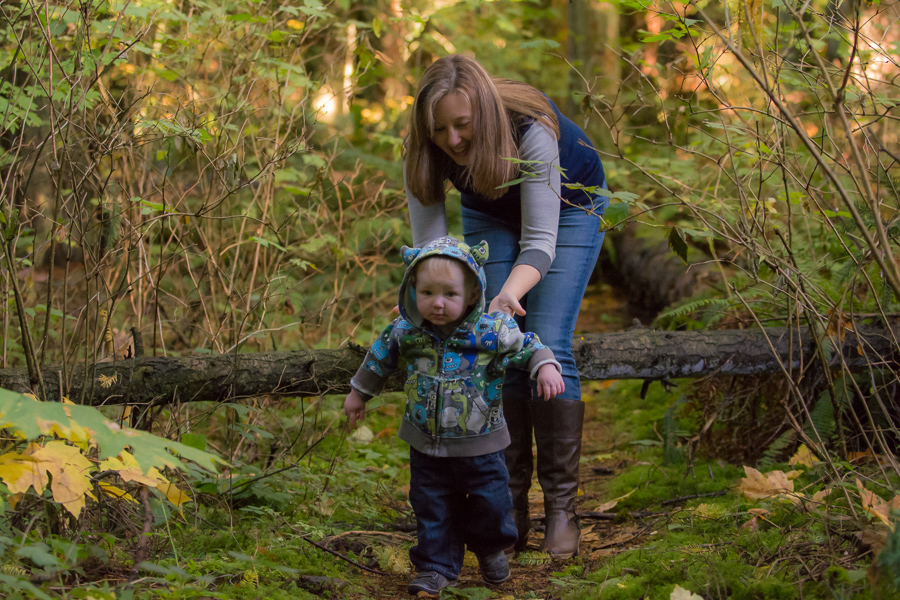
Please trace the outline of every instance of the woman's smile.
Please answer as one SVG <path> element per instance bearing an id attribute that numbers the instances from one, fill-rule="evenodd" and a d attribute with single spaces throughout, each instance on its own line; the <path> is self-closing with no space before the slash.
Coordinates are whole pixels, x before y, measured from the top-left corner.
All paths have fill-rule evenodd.
<path id="1" fill-rule="evenodd" d="M 464 166 L 468 164 L 469 154 L 473 132 L 471 109 L 468 99 L 462 93 L 456 92 L 445 96 L 435 105 L 434 114 L 434 132 L 431 138 L 434 143 L 459 165 Z"/>

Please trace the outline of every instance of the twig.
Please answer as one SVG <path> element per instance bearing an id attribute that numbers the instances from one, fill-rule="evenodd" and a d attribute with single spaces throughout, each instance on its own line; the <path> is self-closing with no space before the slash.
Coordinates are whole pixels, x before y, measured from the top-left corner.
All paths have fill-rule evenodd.
<path id="1" fill-rule="evenodd" d="M 381 536 L 398 538 L 409 541 L 412 537 L 412 536 L 400 533 L 376 531 L 354 530 L 343 532 L 330 537 L 325 545 L 329 545 L 334 540 L 343 537 L 352 535 L 369 536 Z"/>
<path id="2" fill-rule="evenodd" d="M 687 500 L 705 497 L 716 497 L 724 495 L 729 491 L 727 490 L 719 490 L 721 491 L 707 493 L 703 494 L 699 494 L 684 496 L 668 500 L 663 501 L 659 504 L 663 505 L 674 504 Z"/>
<path id="3" fill-rule="evenodd" d="M 132 583 L 139 573 L 140 564 L 146 559 L 147 550 L 147 542 L 153 520 L 152 510 L 149 501 L 148 488 L 145 484 L 141 489 L 141 502 L 143 506 L 144 518 L 142 533 L 139 539 L 134 559 L 134 564 L 128 581 Z"/>
<path id="4" fill-rule="evenodd" d="M 389 574 L 376 569 L 371 568 L 361 564 L 325 546 L 311 540 L 303 536 L 298 536 L 298 538 L 305 541 L 320 549 L 329 553 L 363 570 L 379 575 L 389 575 Z"/>

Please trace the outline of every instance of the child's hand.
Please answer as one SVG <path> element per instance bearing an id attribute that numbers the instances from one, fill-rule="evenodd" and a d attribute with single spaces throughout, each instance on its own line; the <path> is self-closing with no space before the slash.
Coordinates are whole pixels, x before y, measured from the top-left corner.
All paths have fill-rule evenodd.
<path id="1" fill-rule="evenodd" d="M 555 365 L 547 363 L 539 368 L 537 376 L 537 389 L 538 395 L 548 402 L 552 397 L 557 396 L 563 393 L 565 389 L 565 385 L 562 377 Z"/>
<path id="2" fill-rule="evenodd" d="M 357 428 L 357 421 L 364 421 L 366 411 L 365 402 L 356 390 L 352 390 L 347 396 L 344 403 L 344 412 L 347 417 L 351 429 Z"/>

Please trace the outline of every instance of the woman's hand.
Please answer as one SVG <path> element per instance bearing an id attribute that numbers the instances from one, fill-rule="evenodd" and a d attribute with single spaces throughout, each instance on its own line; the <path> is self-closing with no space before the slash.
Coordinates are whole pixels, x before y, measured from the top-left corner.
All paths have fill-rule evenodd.
<path id="1" fill-rule="evenodd" d="M 552 397 L 557 396 L 563 393 L 565 389 L 565 385 L 562 376 L 554 364 L 547 363 L 539 368 L 537 376 L 537 389 L 538 395 L 548 402 Z"/>
<path id="2" fill-rule="evenodd" d="M 354 388 L 347 396 L 344 403 L 344 412 L 347 417 L 351 429 L 356 429 L 358 421 L 364 421 L 366 411 L 365 402 L 358 392 Z"/>
<path id="3" fill-rule="evenodd" d="M 541 277 L 540 272 L 535 268 L 526 264 L 521 264 L 515 266 L 495 298 L 491 301 L 488 312 L 501 311 L 510 316 L 524 316 L 526 312 L 520 303 L 520 299 L 540 281 Z"/>
<path id="4" fill-rule="evenodd" d="M 491 313 L 499 311 L 507 314 L 512 317 L 516 315 L 523 316 L 526 314 L 517 297 L 506 290 L 501 290 L 501 292 L 491 301 L 488 312 Z"/>

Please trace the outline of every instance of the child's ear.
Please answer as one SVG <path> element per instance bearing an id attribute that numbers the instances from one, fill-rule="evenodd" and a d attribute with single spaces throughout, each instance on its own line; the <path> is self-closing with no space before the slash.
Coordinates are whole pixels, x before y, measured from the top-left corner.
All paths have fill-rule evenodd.
<path id="1" fill-rule="evenodd" d="M 421 252 L 421 248 L 412 248 L 405 245 L 401 249 L 401 254 L 404 265 L 409 266 Z"/>
<path id="2" fill-rule="evenodd" d="M 476 263 L 480 267 L 484 265 L 488 257 L 488 245 L 487 241 L 482 241 L 479 243 L 470 247 L 470 252 Z"/>

